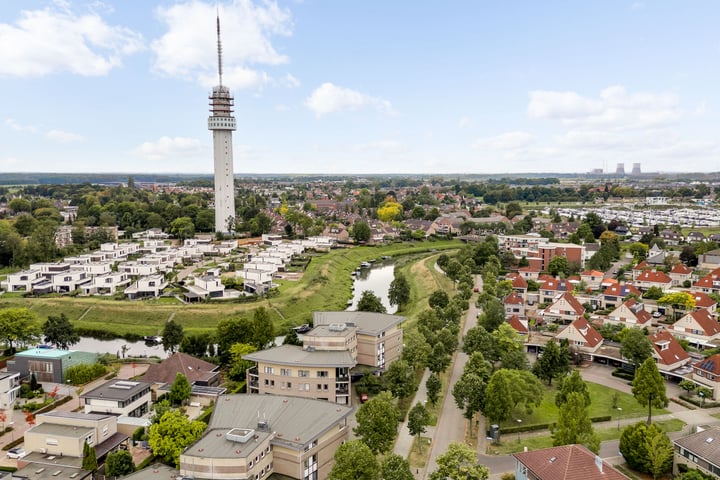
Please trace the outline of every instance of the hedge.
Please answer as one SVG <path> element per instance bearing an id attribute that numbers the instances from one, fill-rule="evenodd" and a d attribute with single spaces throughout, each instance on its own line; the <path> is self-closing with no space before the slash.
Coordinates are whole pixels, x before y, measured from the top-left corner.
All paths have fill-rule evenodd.
<path id="1" fill-rule="evenodd" d="M 500 428 L 500 433 L 506 434 L 527 432 L 551 429 L 554 426 L 555 422 L 551 423 L 544 423 L 528 425 L 514 425 Z M 609 415 L 603 415 L 605 416 L 591 417 L 590 421 L 593 423 L 611 421 L 612 417 Z"/>
<path id="2" fill-rule="evenodd" d="M 615 369 L 612 373 L 612 377 L 613 376 L 624 379 L 630 381 L 634 380 L 634 374 L 630 373 L 625 370 L 618 368 L 619 369 Z"/>
<path id="3" fill-rule="evenodd" d="M 96 363 L 91 365 L 83 364 L 76 365 L 68 368 L 66 372 L 66 378 L 68 382 L 74 385 L 82 385 L 94 380 L 107 373 L 107 367 L 99 363 Z"/>
<path id="4" fill-rule="evenodd" d="M 704 405 L 701 400 L 696 397 L 692 397 L 684 395 L 680 395 L 681 399 L 694 405 L 701 408 L 711 408 L 720 407 L 720 402 L 711 402 L 706 400 Z"/>

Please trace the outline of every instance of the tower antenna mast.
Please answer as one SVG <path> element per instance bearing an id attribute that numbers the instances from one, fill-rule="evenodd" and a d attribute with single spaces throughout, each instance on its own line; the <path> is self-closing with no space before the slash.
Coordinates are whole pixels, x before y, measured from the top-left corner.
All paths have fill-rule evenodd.
<path id="1" fill-rule="evenodd" d="M 219 7 L 217 10 L 217 41 L 218 63 L 219 85 L 222 86 L 222 76 L 223 72 L 222 65 L 222 50 L 221 37 L 220 26 L 219 11 Z"/>

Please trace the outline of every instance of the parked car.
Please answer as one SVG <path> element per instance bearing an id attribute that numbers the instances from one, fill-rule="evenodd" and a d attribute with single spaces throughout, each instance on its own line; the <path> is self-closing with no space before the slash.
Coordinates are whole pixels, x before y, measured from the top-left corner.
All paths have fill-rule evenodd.
<path id="1" fill-rule="evenodd" d="M 24 448 L 19 447 L 15 447 L 10 449 L 7 451 L 7 457 L 13 459 L 20 459 L 26 456 L 27 454 Z"/>
<path id="2" fill-rule="evenodd" d="M 658 311 L 656 311 L 652 313 L 652 317 L 654 318 L 658 318 L 662 317 L 662 313 Z"/>

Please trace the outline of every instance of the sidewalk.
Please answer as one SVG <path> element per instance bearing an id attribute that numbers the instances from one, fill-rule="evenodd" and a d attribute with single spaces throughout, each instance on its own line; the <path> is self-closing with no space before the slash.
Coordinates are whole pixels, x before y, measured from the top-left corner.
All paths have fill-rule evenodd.
<path id="1" fill-rule="evenodd" d="M 407 459 L 410 454 L 414 440 L 414 438 L 410 433 L 408 427 L 408 418 L 406 417 L 400 427 L 393 451 L 393 453 L 397 454 Z M 425 384 L 431 372 L 426 367 L 410 408 L 419 402 L 424 405 L 427 401 L 427 392 Z M 424 478 L 425 472 L 425 468 L 414 469 L 413 473 L 417 479 Z M 434 437 L 436 427 L 432 426 L 428 426 L 425 433 L 422 436 Z"/>

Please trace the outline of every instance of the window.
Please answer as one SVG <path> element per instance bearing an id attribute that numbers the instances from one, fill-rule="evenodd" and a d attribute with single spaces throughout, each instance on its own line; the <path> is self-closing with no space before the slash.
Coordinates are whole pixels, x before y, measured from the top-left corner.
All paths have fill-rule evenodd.
<path id="1" fill-rule="evenodd" d="M 299 377 L 309 377 L 309 371 L 307 370 L 299 370 L 298 373 Z"/>
<path id="2" fill-rule="evenodd" d="M 283 376 L 292 376 L 292 371 L 291 369 L 281 368 L 280 371 L 280 375 Z"/>
<path id="3" fill-rule="evenodd" d="M 273 367 L 265 366 L 264 369 L 264 373 L 271 374 L 275 373 L 274 372 L 274 368 Z"/>
<path id="4" fill-rule="evenodd" d="M 317 377 L 322 378 L 328 377 L 328 371 L 320 370 L 321 371 L 317 371 Z"/>

